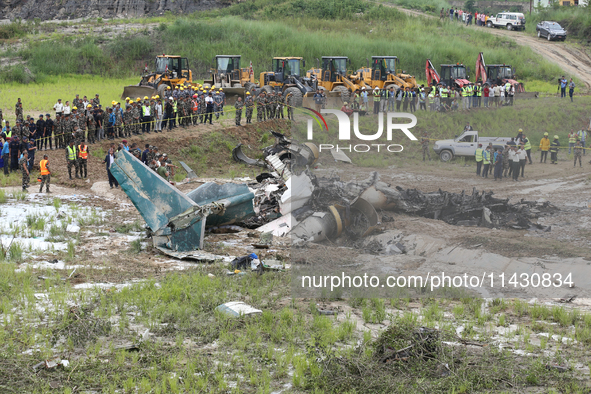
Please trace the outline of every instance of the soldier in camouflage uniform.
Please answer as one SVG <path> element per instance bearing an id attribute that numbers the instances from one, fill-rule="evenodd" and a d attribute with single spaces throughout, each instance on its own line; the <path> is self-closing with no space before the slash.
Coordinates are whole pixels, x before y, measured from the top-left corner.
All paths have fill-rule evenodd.
<path id="1" fill-rule="evenodd" d="M 582 162 L 581 164 L 583 149 L 582 141 L 577 141 L 575 146 L 574 149 L 574 167 L 576 167 L 577 159 L 579 162 L 580 167 L 582 167 Z"/>
<path id="2" fill-rule="evenodd" d="M 214 109 L 216 120 L 219 119 L 220 114 L 222 114 L 223 108 L 223 98 L 220 91 L 218 89 L 218 91 L 214 93 L 213 97 L 214 103 Z"/>
<path id="3" fill-rule="evenodd" d="M 91 111 L 90 110 L 88 118 L 87 116 L 88 136 L 87 140 L 88 139 L 89 143 L 94 144 L 96 140 L 96 123 L 94 119 L 93 112 Z M 90 104 L 87 106 L 90 107 Z"/>
<path id="4" fill-rule="evenodd" d="M 257 122 L 265 121 L 266 119 L 266 96 L 265 98 L 266 93 L 263 91 L 264 92 L 260 92 L 260 93 L 256 99 L 257 118 Z"/>
<path id="5" fill-rule="evenodd" d="M 85 139 L 86 137 L 87 118 L 85 114 L 85 111 L 81 110 L 79 116 L 78 122 L 79 134 L 80 132 L 79 137 L 77 142 L 78 144 L 81 139 Z"/>
<path id="6" fill-rule="evenodd" d="M 155 97 L 151 97 L 153 98 L 150 101 L 150 130 L 155 131 L 155 112 L 156 102 Z"/>
<path id="7" fill-rule="evenodd" d="M 21 170 L 22 176 L 22 190 L 26 192 L 29 185 L 30 179 L 30 175 L 28 167 L 28 151 L 24 150 L 22 154 L 22 156 L 18 162 L 19 168 Z"/>
<path id="8" fill-rule="evenodd" d="M 133 134 L 138 135 L 140 134 L 140 110 L 139 105 L 137 101 L 132 103 L 132 110 L 131 108 L 132 116 L 132 121 L 133 123 L 131 129 L 133 130 Z"/>
<path id="9" fill-rule="evenodd" d="M 252 121 L 252 116 L 254 108 L 254 101 L 252 96 L 250 92 L 246 92 L 245 107 L 246 105 L 246 123 L 251 125 Z"/>
<path id="10" fill-rule="evenodd" d="M 288 119 L 293 120 L 294 116 L 294 102 L 295 100 L 292 93 L 288 93 L 288 94 L 285 99 L 285 103 L 287 106 L 287 113 Z"/>
<path id="11" fill-rule="evenodd" d="M 72 106 L 75 107 L 82 109 L 82 105 L 83 101 L 79 98 L 79 94 L 76 94 L 76 96 L 74 100 L 72 102 Z"/>
<path id="12" fill-rule="evenodd" d="M 133 118 L 132 107 L 131 105 L 127 105 L 123 117 L 124 128 L 125 134 L 124 132 L 125 137 L 130 137 L 132 133 L 132 125 L 134 121 Z"/>
<path id="13" fill-rule="evenodd" d="M 18 98 L 17 102 L 15 105 L 15 113 L 16 119 L 23 121 L 23 112 L 22 103 L 20 98 Z"/>
<path id="14" fill-rule="evenodd" d="M 61 149 L 64 147 L 62 141 L 63 141 L 62 130 L 62 118 L 63 117 L 58 114 L 57 113 L 54 123 L 54 136 L 56 149 Z"/>
<path id="15" fill-rule="evenodd" d="M 241 124 L 242 110 L 243 112 L 244 102 L 242 101 L 242 97 L 238 96 L 237 100 L 235 103 L 236 114 L 235 112 L 235 120 L 236 126 L 240 126 Z"/>
<path id="16" fill-rule="evenodd" d="M 123 127 L 123 118 L 119 104 L 116 104 L 115 108 L 113 110 L 115 113 L 115 120 L 114 133 L 116 137 L 122 138 L 124 137 L 123 132 L 124 132 Z"/>
<path id="17" fill-rule="evenodd" d="M 72 137 L 73 127 L 74 125 L 71 119 L 72 115 L 68 114 L 62 122 L 63 123 L 62 128 L 63 133 L 64 145 L 67 147 L 72 141 Z"/>
<path id="18" fill-rule="evenodd" d="M 423 156 L 423 161 L 425 161 L 425 157 L 428 157 L 429 161 L 431 161 L 431 159 L 429 151 L 429 139 L 427 133 L 428 132 L 424 132 L 422 137 L 421 140 L 421 144 Z"/>
<path id="19" fill-rule="evenodd" d="M 99 94 L 96 94 L 94 98 L 91 100 L 91 104 L 93 108 L 96 107 L 98 107 L 100 104 Z"/>
<path id="20" fill-rule="evenodd" d="M 279 119 L 284 119 L 284 113 L 285 97 L 281 95 L 278 95 L 277 99 L 276 114 L 276 118 Z"/>
<path id="21" fill-rule="evenodd" d="M 503 158 L 502 165 L 503 177 L 507 178 L 511 163 L 511 162 L 509 158 L 509 153 L 510 149 L 508 145 L 505 145 L 504 150 L 502 153 Z"/>
<path id="22" fill-rule="evenodd" d="M 274 119 L 274 112 L 276 99 L 274 90 L 269 95 L 266 100 L 266 105 L 267 119 Z"/>

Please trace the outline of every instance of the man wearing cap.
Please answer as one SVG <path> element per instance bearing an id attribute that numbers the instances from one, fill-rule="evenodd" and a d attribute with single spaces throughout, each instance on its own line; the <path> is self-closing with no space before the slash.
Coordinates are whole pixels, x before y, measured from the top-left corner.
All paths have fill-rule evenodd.
<path id="1" fill-rule="evenodd" d="M 38 119 L 35 125 L 36 131 L 36 137 L 38 147 L 40 150 L 44 150 L 45 148 L 48 137 L 45 132 L 45 122 L 44 118 L 42 114 L 40 114 Z"/>
<path id="2" fill-rule="evenodd" d="M 257 122 L 261 122 L 266 120 L 266 93 L 265 91 L 261 91 L 256 99 L 257 117 Z"/>
<path id="3" fill-rule="evenodd" d="M 554 140 L 551 142 L 549 151 L 551 155 L 551 164 L 557 164 L 557 155 L 560 145 L 560 144 L 558 140 L 559 139 L 558 135 L 554 135 Z"/>
<path id="4" fill-rule="evenodd" d="M 99 94 L 95 94 L 95 96 L 91 101 L 92 108 L 97 107 L 100 105 L 100 101 Z"/>
<path id="5" fill-rule="evenodd" d="M 28 166 L 28 153 L 26 150 L 22 152 L 22 155 L 18 162 L 18 166 L 21 171 L 22 175 L 22 191 L 26 191 L 29 186 L 30 178 L 30 174 Z"/>
<path id="6" fill-rule="evenodd" d="M 126 105 L 125 110 L 123 114 L 123 121 L 124 137 L 131 137 L 132 133 L 133 121 L 132 106 L 130 105 Z"/>
<path id="7" fill-rule="evenodd" d="M 131 124 L 132 133 L 136 135 L 139 135 L 140 131 L 141 115 L 140 117 L 141 112 L 141 108 L 139 106 L 140 100 L 138 97 L 135 102 L 133 100 L 132 103 L 132 110 L 131 108 L 132 116 L 132 126 Z"/>
<path id="8" fill-rule="evenodd" d="M 57 115 L 56 116 L 53 127 L 53 131 L 55 141 L 55 145 L 56 149 L 62 149 L 64 148 L 63 139 L 63 122 L 62 120 L 63 116 Z"/>
<path id="9" fill-rule="evenodd" d="M 531 154 L 531 143 L 529 139 L 530 138 L 527 138 L 525 134 L 522 134 L 522 136 L 521 140 L 523 144 L 523 149 L 525 150 L 529 164 L 534 164 L 532 163 Z"/>
<path id="10" fill-rule="evenodd" d="M 96 123 L 94 117 L 94 111 L 92 110 L 92 106 L 91 104 L 87 104 L 86 126 L 88 131 L 87 132 L 87 138 L 88 142 L 92 144 L 95 142 L 96 130 Z"/>
<path id="11" fill-rule="evenodd" d="M 17 119 L 23 120 L 23 109 L 22 105 L 21 98 L 19 98 L 18 97 L 17 102 L 15 105 L 15 114 Z"/>
<path id="12" fill-rule="evenodd" d="M 287 116 L 289 120 L 294 120 L 294 116 L 295 98 L 294 96 L 291 92 L 286 95 L 285 99 L 285 103 L 287 107 Z"/>
<path id="13" fill-rule="evenodd" d="M 214 109 L 216 120 L 219 119 L 222 110 L 223 98 L 220 94 L 219 90 L 212 95 L 214 102 Z"/>
<path id="14" fill-rule="evenodd" d="M 251 94 L 247 91 L 245 94 L 246 98 L 245 99 L 244 104 L 246 108 L 246 123 L 249 124 L 251 123 L 253 110 L 254 108 L 254 101 Z"/>
<path id="15" fill-rule="evenodd" d="M 545 132 L 543 137 L 540 142 L 539 148 L 541 153 L 540 163 L 544 162 L 545 163 L 546 163 L 547 155 L 550 148 L 551 143 L 548 137 L 548 132 Z"/>
<path id="16" fill-rule="evenodd" d="M 62 115 L 64 110 L 64 106 L 62 103 L 61 97 L 53 107 L 56 113 L 56 115 Z"/>
<path id="17" fill-rule="evenodd" d="M 172 122 L 174 114 L 174 108 L 173 103 L 174 99 L 171 95 L 168 100 L 166 100 L 165 106 L 164 111 L 165 109 L 165 121 L 167 125 L 168 132 L 170 132 L 172 128 Z"/>
<path id="18" fill-rule="evenodd" d="M 69 179 L 72 180 L 72 167 L 76 168 L 75 169 L 75 174 L 76 178 L 80 178 L 79 173 L 78 175 L 79 170 L 78 157 L 78 152 L 73 140 L 70 140 L 68 145 L 65 150 L 65 153 L 67 162 L 67 166 L 69 175 Z"/>
<path id="19" fill-rule="evenodd" d="M 40 132 L 43 136 L 43 140 L 41 141 L 42 147 L 45 151 L 49 145 L 49 149 L 53 150 L 53 145 L 52 140 L 54 128 L 54 123 L 49 113 L 47 113 L 43 122 L 43 128 Z M 39 127 L 39 121 L 38 124 L 38 130 L 40 130 Z M 42 118 L 41 114 L 40 116 L 41 120 Z"/>
<path id="20" fill-rule="evenodd" d="M 72 106 L 79 108 L 83 108 L 82 104 L 82 100 L 79 98 L 79 94 L 76 94 L 75 97 L 72 102 Z"/>
<path id="21" fill-rule="evenodd" d="M 244 103 L 241 96 L 238 96 L 237 100 L 235 103 L 235 110 L 236 108 L 235 115 L 235 122 L 236 126 L 240 126 L 241 124 L 242 110 L 243 112 Z"/>
<path id="22" fill-rule="evenodd" d="M 49 189 L 50 185 L 50 166 L 48 158 L 48 155 L 45 154 L 39 164 L 40 166 L 41 183 L 39 191 L 39 193 L 42 193 L 43 188 L 44 184 L 46 187 L 46 193 L 51 193 Z"/>
<path id="23" fill-rule="evenodd" d="M 99 141 L 105 139 L 105 129 L 104 131 L 105 115 L 103 108 L 102 110 L 102 105 L 99 104 L 98 107 L 99 108 L 95 107 L 94 116 L 96 124 L 97 132 L 97 141 Z"/>
<path id="24" fill-rule="evenodd" d="M 10 149 L 9 144 L 11 140 L 11 137 L 7 137 L 5 141 L 2 146 L 1 155 L 4 164 L 3 167 L 4 174 L 5 176 L 9 176 L 9 170 L 10 162 L 9 164 L 10 153 Z"/>

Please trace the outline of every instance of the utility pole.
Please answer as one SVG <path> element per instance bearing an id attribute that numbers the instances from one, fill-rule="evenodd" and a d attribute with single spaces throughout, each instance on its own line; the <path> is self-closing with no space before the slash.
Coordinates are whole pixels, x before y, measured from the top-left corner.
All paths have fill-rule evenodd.
<path id="1" fill-rule="evenodd" d="M 530 11 L 529 12 L 531 17 L 532 8 L 532 4 L 533 0 L 530 0 Z"/>

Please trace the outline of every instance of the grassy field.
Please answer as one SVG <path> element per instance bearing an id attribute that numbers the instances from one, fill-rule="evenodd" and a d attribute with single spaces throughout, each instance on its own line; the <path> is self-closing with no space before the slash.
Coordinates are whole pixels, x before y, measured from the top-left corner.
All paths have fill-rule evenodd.
<path id="1" fill-rule="evenodd" d="M 352 59 L 351 69 L 366 65 L 366 58 L 379 54 L 397 55 L 401 60 L 401 68 L 418 76 L 423 76 L 425 58 L 431 58 L 434 63 L 462 62 L 472 66 L 479 51 L 485 50 L 488 62 L 512 63 L 524 80 L 553 80 L 559 69 L 528 49 L 517 46 L 509 40 L 501 40 L 483 32 L 463 30 L 456 26 L 409 17 L 394 9 L 359 0 L 317 2 L 309 0 L 287 1 L 255 0 L 236 4 L 226 8 L 193 14 L 192 18 L 157 18 L 152 23 L 160 23 L 153 32 L 141 28 L 125 36 L 112 39 L 94 34 L 83 38 L 48 39 L 51 43 L 33 40 L 34 33 L 27 33 L 33 42 L 21 50 L 10 52 L 4 56 L 22 56 L 33 75 L 22 72 L 21 67 L 9 67 L 0 74 L 0 80 L 23 82 L 34 80 L 42 81 L 49 75 L 80 74 L 100 74 L 110 78 L 129 76 L 141 68 L 146 61 L 152 62 L 153 55 L 165 52 L 187 56 L 196 74 L 203 78 L 211 66 L 211 60 L 216 54 L 231 53 L 241 54 L 245 63 L 253 61 L 256 74 L 269 68 L 271 56 L 304 56 L 308 61 L 308 68 L 315 63 L 315 59 L 328 54 L 346 55 Z M 330 54 L 326 48 L 326 41 L 331 41 Z M 150 19 L 144 19 L 141 23 L 150 23 Z"/>

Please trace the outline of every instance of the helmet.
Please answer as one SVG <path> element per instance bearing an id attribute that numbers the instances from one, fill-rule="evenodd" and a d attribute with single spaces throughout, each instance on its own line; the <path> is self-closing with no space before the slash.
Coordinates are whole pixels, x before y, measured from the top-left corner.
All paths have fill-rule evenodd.
<path id="1" fill-rule="evenodd" d="M 126 97 L 125 100 L 128 101 L 131 99 L 128 97 Z"/>
<path id="2" fill-rule="evenodd" d="M 246 92 L 246 95 L 250 95 L 250 92 Z"/>
<path id="3" fill-rule="evenodd" d="M 154 96 L 155 99 L 159 99 L 160 98 L 159 95 Z"/>
<path id="4" fill-rule="evenodd" d="M 197 95 L 195 94 L 191 97 L 196 98 L 197 98 Z"/>
<path id="5" fill-rule="evenodd" d="M 544 136 L 548 136 L 548 132 L 546 132 L 545 131 Z"/>
<path id="6" fill-rule="evenodd" d="M 184 88 L 182 87 L 179 89 L 182 91 L 184 91 Z"/>
<path id="7" fill-rule="evenodd" d="M 214 85 L 210 87 L 212 88 L 210 89 L 215 89 L 215 85 Z"/>
<path id="8" fill-rule="evenodd" d="M 77 110 L 77 107 L 75 106 L 71 109 L 76 110 Z"/>
<path id="9" fill-rule="evenodd" d="M 136 100 L 138 102 L 142 101 L 140 100 L 142 99 L 138 97 Z"/>
<path id="10" fill-rule="evenodd" d="M 223 87 L 222 89 L 220 86 L 219 91 L 223 91 Z"/>
<path id="11" fill-rule="evenodd" d="M 93 105 L 89 104 L 88 103 L 87 108 L 92 108 L 92 106 Z"/>
<path id="12" fill-rule="evenodd" d="M 168 86 L 167 85 L 166 90 L 170 90 L 171 88 L 172 87 Z"/>
<path id="13" fill-rule="evenodd" d="M 144 100 L 148 100 L 149 99 L 147 95 L 146 97 L 145 95 Z"/>
<path id="14" fill-rule="evenodd" d="M 559 139 L 558 135 L 554 135 L 554 139 Z"/>
<path id="15" fill-rule="evenodd" d="M 521 128 L 517 131 L 519 132 L 523 132 L 523 130 Z"/>

